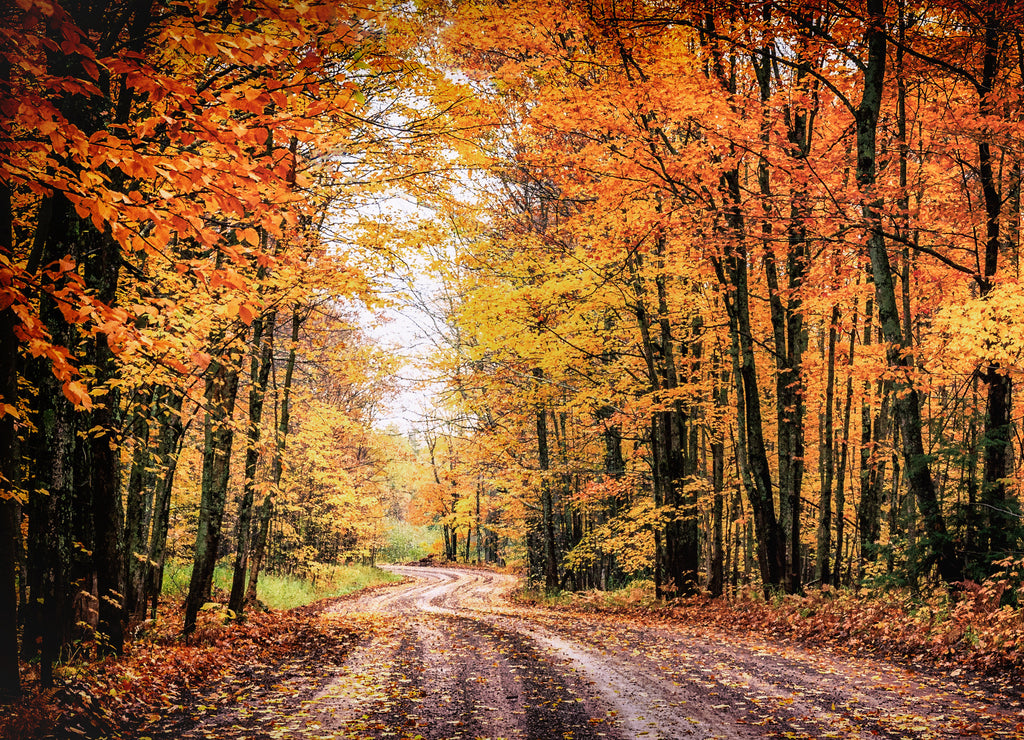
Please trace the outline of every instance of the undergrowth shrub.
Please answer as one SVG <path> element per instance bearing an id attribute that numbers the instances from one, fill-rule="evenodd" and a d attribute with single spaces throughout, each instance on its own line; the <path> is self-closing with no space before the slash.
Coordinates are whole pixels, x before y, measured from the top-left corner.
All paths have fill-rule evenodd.
<path id="1" fill-rule="evenodd" d="M 378 559 L 383 562 L 397 563 L 415 561 L 420 559 L 437 550 L 436 545 L 440 544 L 440 534 L 436 526 L 430 525 L 415 525 L 399 520 L 389 521 L 387 533 L 387 545 L 379 552 Z"/>

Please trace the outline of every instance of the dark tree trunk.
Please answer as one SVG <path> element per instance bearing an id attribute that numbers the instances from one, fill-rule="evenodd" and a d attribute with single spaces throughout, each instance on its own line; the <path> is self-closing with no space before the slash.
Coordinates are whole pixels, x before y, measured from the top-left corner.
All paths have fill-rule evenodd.
<path id="1" fill-rule="evenodd" d="M 766 218 L 762 223 L 765 268 L 773 330 L 776 379 L 777 458 L 781 528 L 785 543 L 785 587 L 789 593 L 801 591 L 801 497 L 804 467 L 804 401 L 802 357 L 807 345 L 807 336 L 803 319 L 802 296 L 808 261 L 807 236 L 804 222 L 811 213 L 806 195 L 798 190 L 791 195 L 786 260 L 788 285 L 784 301 L 773 249 L 773 222 Z M 811 112 L 798 107 L 787 114 L 790 152 L 799 168 L 809 155 L 811 140 Z M 774 45 L 761 50 L 754 65 L 762 103 L 767 104 L 772 94 L 773 70 L 777 61 Z M 774 199 L 768 160 L 761 156 L 758 165 L 759 190 L 767 209 Z M 800 85 L 809 72 L 807 65 L 801 62 L 795 68 L 795 84 Z M 766 118 L 762 128 L 762 141 L 767 149 L 770 144 L 770 129 Z"/>
<path id="2" fill-rule="evenodd" d="M 725 448 L 721 430 L 716 429 L 712 431 L 711 451 L 712 463 L 711 477 L 714 499 L 713 504 L 710 566 L 708 576 L 707 588 L 711 595 L 717 597 L 723 593 L 725 572 L 723 533 L 724 501 L 725 467 Z M 718 375 L 715 392 L 715 401 L 716 411 L 723 412 L 728 406 L 728 392 L 729 374 L 727 370 L 722 370 Z"/>
<path id="3" fill-rule="evenodd" d="M 226 351 L 222 356 L 214 359 L 208 369 L 205 393 L 204 447 L 200 511 L 195 546 L 193 568 L 186 600 L 183 632 L 187 637 L 194 631 L 199 610 L 209 597 L 209 591 L 221 538 L 223 518 L 225 509 L 233 438 L 231 420 L 238 388 L 240 358 L 234 352 Z"/>
<path id="4" fill-rule="evenodd" d="M 551 482 L 549 477 L 550 461 L 548 444 L 547 413 L 546 405 L 538 401 L 536 413 L 536 428 L 538 451 L 538 458 L 541 482 L 542 533 L 545 589 L 551 593 L 558 588 L 558 563 L 554 530 Z M 534 368 L 533 375 L 537 382 L 538 390 L 543 379 L 543 371 L 539 368 Z"/>
<path id="5" fill-rule="evenodd" d="M 984 510 L 984 530 L 980 542 L 989 563 L 1004 557 L 1015 548 L 1020 525 L 1016 504 L 1007 498 L 1006 483 L 1011 446 L 1012 424 L 1012 379 L 1007 371 L 995 364 L 984 367 L 981 377 L 987 388 L 985 419 L 983 434 L 983 464 L 980 500 Z M 983 138 L 979 143 L 979 177 L 985 204 L 986 224 L 983 276 L 980 282 L 982 297 L 990 293 L 997 273 L 999 257 L 1002 250 L 1001 227 L 1003 200 L 994 166 L 990 143 Z M 991 118 L 995 113 L 991 97 L 998 67 L 1000 21 L 995 8 L 990 8 L 986 18 L 985 48 L 982 73 L 978 91 L 981 114 Z"/>
<path id="6" fill-rule="evenodd" d="M 159 399 L 157 387 L 148 391 L 144 388 L 136 392 L 147 397 L 145 402 L 136 404 L 132 426 L 133 448 L 132 462 L 126 494 L 125 543 L 127 574 L 126 615 L 130 623 L 141 621 L 145 616 L 150 571 L 149 552 L 149 535 L 154 514 L 154 498 L 157 469 L 154 463 L 151 447 L 151 433 L 154 427 L 152 420 Z"/>
<path id="7" fill-rule="evenodd" d="M 727 212 L 727 219 L 733 239 L 723 259 L 714 259 L 714 266 L 719 279 L 726 291 L 724 296 L 733 342 L 737 395 L 738 428 L 742 430 L 737 446 L 742 448 L 744 484 L 751 507 L 756 535 L 757 557 L 765 592 L 770 593 L 783 584 L 785 570 L 785 541 L 781 534 L 776 513 L 770 467 L 764 439 L 763 420 L 750 319 L 748 272 L 748 259 L 745 248 L 746 232 L 743 213 L 740 207 L 741 197 L 739 173 L 731 169 L 723 178 L 722 187 L 731 204 Z"/>
<path id="8" fill-rule="evenodd" d="M 18 650 L 18 544 L 21 540 L 20 509 L 17 488 L 19 469 L 17 454 L 17 431 L 13 411 L 18 405 L 18 340 L 14 330 L 18 320 L 12 308 L 8 307 L 0 311 L 0 401 L 5 407 L 4 413 L 0 414 L 0 704 L 15 700 L 21 693 Z M 10 187 L 0 182 L 0 257 L 9 264 L 14 264 L 13 235 L 13 219 Z M 4 60 L 0 65 L 0 81 L 8 78 L 9 66 Z"/>
<path id="9" fill-rule="evenodd" d="M 273 513 L 273 495 L 268 492 L 264 497 L 258 509 L 256 516 L 256 529 L 252 538 L 251 553 L 249 560 L 249 567 L 245 598 L 247 603 L 255 602 L 257 598 L 258 577 L 265 562 L 271 521 Z"/>
<path id="10" fill-rule="evenodd" d="M 1016 505 L 1007 498 L 1005 481 L 1009 464 L 1010 438 L 1012 428 L 1011 411 L 1012 380 L 997 367 L 988 366 L 982 378 L 987 387 L 985 425 L 983 436 L 983 461 L 982 482 L 979 500 L 983 507 L 984 532 L 980 543 L 989 563 L 1004 557 L 1014 548 L 1020 526 Z"/>
<path id="11" fill-rule="evenodd" d="M 849 371 L 846 384 L 842 420 L 842 432 L 839 448 L 839 458 L 836 473 L 835 508 L 836 512 L 836 523 L 835 530 L 836 536 L 833 575 L 833 584 L 839 587 L 842 583 L 842 571 L 845 530 L 845 496 L 853 395 L 853 364 L 856 347 L 858 306 L 855 302 L 851 326 L 848 354 Z"/>
<path id="12" fill-rule="evenodd" d="M 821 586 L 832 584 L 831 555 L 832 505 L 833 484 L 835 472 L 834 431 L 835 381 L 835 360 L 837 337 L 837 327 L 840 316 L 838 304 L 832 308 L 830 319 L 826 363 L 826 384 L 825 403 L 822 422 L 822 444 L 820 453 L 822 464 L 822 480 L 816 548 L 817 559 L 816 577 Z"/>
<path id="13" fill-rule="evenodd" d="M 671 576 L 678 594 L 693 594 L 696 590 L 700 560 L 699 553 L 697 501 L 693 486 L 688 493 L 685 487 L 686 480 L 697 473 L 696 443 L 690 445 L 687 436 L 687 414 L 679 401 L 674 401 L 669 408 L 661 413 L 662 436 L 667 466 L 664 489 L 666 506 L 670 507 L 671 517 L 665 528 L 666 569 Z M 664 387 L 667 393 L 679 388 L 679 371 L 677 367 L 678 342 L 673 335 L 670 321 L 664 259 L 664 238 L 657 241 L 658 271 L 655 278 L 658 300 L 661 363 Z M 695 373 L 699 362 L 700 344 L 694 340 L 690 347 Z"/>
<path id="14" fill-rule="evenodd" d="M 106 334 L 98 334 L 85 344 L 84 362 L 96 369 L 96 384 L 106 390 L 104 397 L 96 402 L 84 423 L 90 431 L 83 439 L 89 460 L 88 484 L 91 495 L 92 526 L 94 535 L 93 548 L 93 564 L 97 586 L 99 647 L 103 651 L 122 652 L 124 639 L 126 568 L 124 553 L 124 513 L 120 486 L 119 393 L 113 382 L 119 371 Z M 116 302 L 121 260 L 120 247 L 111 236 L 93 231 L 88 225 L 82 225 L 84 230 L 93 234 L 91 247 L 84 258 L 86 286 L 105 304 L 113 306 Z"/>
<path id="15" fill-rule="evenodd" d="M 880 399 L 878 411 L 873 416 L 870 400 L 872 396 L 872 383 L 866 379 L 863 385 L 864 395 L 861 408 L 861 419 L 860 480 L 861 498 L 858 510 L 858 527 L 861 545 L 860 557 L 862 565 L 876 561 L 881 535 L 882 502 L 887 456 L 883 448 L 890 436 L 890 401 L 892 393 L 891 383 L 886 380 L 878 381 L 874 387 L 874 397 Z M 866 304 L 863 343 L 865 347 L 870 345 L 874 328 L 872 324 L 872 302 L 869 298 Z"/>
<path id="16" fill-rule="evenodd" d="M 255 496 L 257 470 L 260 458 L 259 447 L 264 401 L 272 362 L 273 338 L 276 313 L 270 310 L 267 315 L 254 321 L 250 370 L 249 414 L 242 500 L 239 504 L 237 544 L 233 570 L 233 577 L 228 608 L 238 615 L 243 614 L 249 553 L 253 503 Z"/>
<path id="17" fill-rule="evenodd" d="M 284 457 L 290 425 L 291 401 L 291 392 L 297 356 L 297 349 L 301 326 L 305 318 L 299 307 L 294 305 L 292 312 L 289 351 L 285 367 L 285 376 L 283 381 L 275 435 L 274 455 L 271 470 L 271 486 L 264 498 L 259 511 L 257 532 L 253 540 L 250 570 L 246 592 L 246 601 L 256 601 L 258 576 L 265 559 L 273 510 L 273 493 L 279 490 L 283 474 Z"/>
<path id="18" fill-rule="evenodd" d="M 167 537 L 169 531 L 171 494 L 184 431 L 181 413 L 184 398 L 181 393 L 168 389 L 163 392 L 165 397 L 159 410 L 159 432 L 155 458 L 152 462 L 156 471 L 153 510 L 153 521 L 148 546 L 147 597 L 151 604 L 151 617 L 155 617 L 162 586 Z"/>
<path id="19" fill-rule="evenodd" d="M 548 412 L 544 403 L 539 403 L 537 411 L 537 454 L 541 472 L 541 533 L 544 543 L 544 587 L 549 593 L 558 589 L 558 555 L 555 548 L 555 529 L 550 477 L 551 462 L 548 450 Z M 545 374 L 540 367 L 534 367 L 534 375 L 539 385 Z"/>
<path id="20" fill-rule="evenodd" d="M 876 136 L 884 84 L 887 38 L 884 0 L 867 0 L 868 13 L 866 35 L 868 55 L 864 68 L 864 83 L 862 100 L 856 112 L 857 146 L 857 180 L 863 196 L 863 217 L 868 226 L 867 244 L 875 287 L 875 295 L 882 332 L 887 345 L 887 359 L 896 376 L 896 415 L 903 451 L 905 475 L 909 490 L 916 499 L 925 524 L 928 555 L 924 566 L 937 563 L 941 578 L 948 583 L 960 580 L 961 572 L 940 506 L 923 443 L 919 392 L 908 377 L 909 361 L 905 353 L 905 340 L 900 322 L 891 267 L 883 233 L 881 204 L 874 190 L 876 175 Z"/>
<path id="21" fill-rule="evenodd" d="M 85 550 L 92 542 L 92 532 L 86 521 L 92 502 L 80 500 L 81 495 L 89 493 L 88 481 L 75 481 L 79 415 L 65 396 L 60 382 L 55 378 L 48 359 L 34 359 L 26 365 L 26 376 L 38 393 L 32 432 L 26 442 L 26 454 L 33 463 L 25 488 L 30 493 L 27 511 L 29 516 L 28 561 L 29 596 L 24 622 L 23 650 L 26 657 L 33 657 L 38 646 L 43 686 L 52 685 L 54 663 L 58 660 L 64 645 L 72 639 L 77 620 L 74 613 L 74 598 L 79 594 L 92 592 L 91 564 Z M 39 210 L 36 244 L 29 262 L 47 264 L 66 255 L 77 258 L 78 239 L 71 239 L 70 206 L 61 195 L 43 201 Z M 76 352 L 76 330 L 67 323 L 47 289 L 40 292 L 40 316 L 54 343 Z M 29 272 L 36 272 L 30 263 Z"/>
<path id="22" fill-rule="evenodd" d="M 662 382 L 658 371 L 656 354 L 651 334 L 651 321 L 644 300 L 644 288 L 639 269 L 640 255 L 635 255 L 633 259 L 627 260 L 627 265 L 630 270 L 636 295 L 633 308 L 641 338 L 641 345 L 651 391 L 656 396 L 660 393 Z M 654 507 L 658 509 L 665 505 L 668 474 L 666 456 L 667 445 L 664 439 L 663 428 L 659 414 L 653 413 L 650 418 L 649 435 L 649 445 L 651 456 L 652 492 Z M 662 526 L 656 518 L 651 524 L 655 544 L 654 563 L 654 577 L 656 598 L 660 600 L 664 593 L 663 569 L 665 564 L 663 553 Z"/>
<path id="23" fill-rule="evenodd" d="M 696 589 L 700 561 L 697 513 L 695 494 L 685 492 L 685 478 L 696 473 L 696 443 L 689 445 L 687 415 L 681 403 L 672 400 L 667 408 L 653 413 L 651 429 L 652 470 L 655 506 L 667 508 L 669 521 L 663 525 L 655 523 L 656 575 L 656 592 L 662 592 L 662 570 L 669 576 L 676 593 L 693 593 Z M 637 297 L 634 309 L 640 331 L 644 356 L 652 394 L 656 400 L 661 400 L 662 395 L 679 387 L 679 374 L 676 364 L 679 344 L 673 334 L 669 317 L 668 295 L 664 271 L 664 241 L 660 238 L 657 243 L 658 272 L 654 278 L 658 303 L 658 343 L 652 337 L 653 323 L 644 304 L 644 284 L 640 272 L 640 257 L 635 255 L 628 261 Z M 699 360 L 699 342 L 690 349 L 694 356 L 694 366 Z"/>

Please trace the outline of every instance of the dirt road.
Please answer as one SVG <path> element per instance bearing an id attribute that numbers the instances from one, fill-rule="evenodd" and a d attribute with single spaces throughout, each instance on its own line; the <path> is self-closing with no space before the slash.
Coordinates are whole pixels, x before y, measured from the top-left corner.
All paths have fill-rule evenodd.
<path id="1" fill-rule="evenodd" d="M 679 625 L 642 623 L 620 617 L 568 614 L 511 605 L 501 595 L 516 584 L 512 577 L 471 569 L 392 567 L 410 581 L 337 603 L 320 618 L 356 624 L 363 639 L 338 648 L 336 659 L 296 660 L 287 672 L 261 679 L 252 692 L 178 730 L 179 736 L 212 737 L 403 738 L 449 739 L 512 738 L 749 738 L 756 737 L 925 738 L 1021 736 L 1021 707 L 951 679 L 927 677 L 881 662 L 737 638 L 724 629 L 718 634 L 699 634 Z"/>

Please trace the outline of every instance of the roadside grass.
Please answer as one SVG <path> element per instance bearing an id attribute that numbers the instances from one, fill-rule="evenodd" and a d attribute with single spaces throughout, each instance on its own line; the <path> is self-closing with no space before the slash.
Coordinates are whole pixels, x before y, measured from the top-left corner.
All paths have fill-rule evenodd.
<path id="1" fill-rule="evenodd" d="M 346 595 L 352 592 L 382 584 L 401 580 L 401 576 L 367 565 L 352 564 L 333 566 L 318 566 L 305 578 L 293 575 L 268 572 L 260 574 L 257 591 L 258 600 L 267 607 L 273 609 L 289 609 L 307 605 L 321 599 Z M 181 563 L 168 563 L 164 571 L 163 596 L 172 599 L 183 599 L 187 593 L 191 569 L 190 565 Z M 230 591 L 232 574 L 231 568 L 227 564 L 216 567 L 214 575 L 214 590 L 225 594 Z"/>
<path id="2" fill-rule="evenodd" d="M 388 521 L 387 544 L 380 552 L 378 556 L 381 561 L 397 563 L 416 561 L 438 550 L 437 546 L 440 545 L 441 533 L 435 525 L 415 525 L 399 520 Z"/>

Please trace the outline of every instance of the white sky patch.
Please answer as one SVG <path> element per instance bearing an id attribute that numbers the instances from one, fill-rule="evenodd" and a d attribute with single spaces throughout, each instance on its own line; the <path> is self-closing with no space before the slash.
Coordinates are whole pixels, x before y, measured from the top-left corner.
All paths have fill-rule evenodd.
<path id="1" fill-rule="evenodd" d="M 430 415 L 434 397 L 439 390 L 439 383 L 427 375 L 424 365 L 437 344 L 435 317 L 430 312 L 430 297 L 440 288 L 440 284 L 430 272 L 427 257 L 419 253 L 402 252 L 395 254 L 394 268 L 383 275 L 379 291 L 392 305 L 373 312 L 365 310 L 362 317 L 364 331 L 382 346 L 395 354 L 401 362 L 396 379 L 399 392 L 382 411 L 378 421 L 379 427 L 396 426 L 404 433 L 414 430 Z M 431 219 L 433 212 L 405 199 L 396 197 L 381 205 L 381 210 L 396 220 L 416 223 Z"/>

